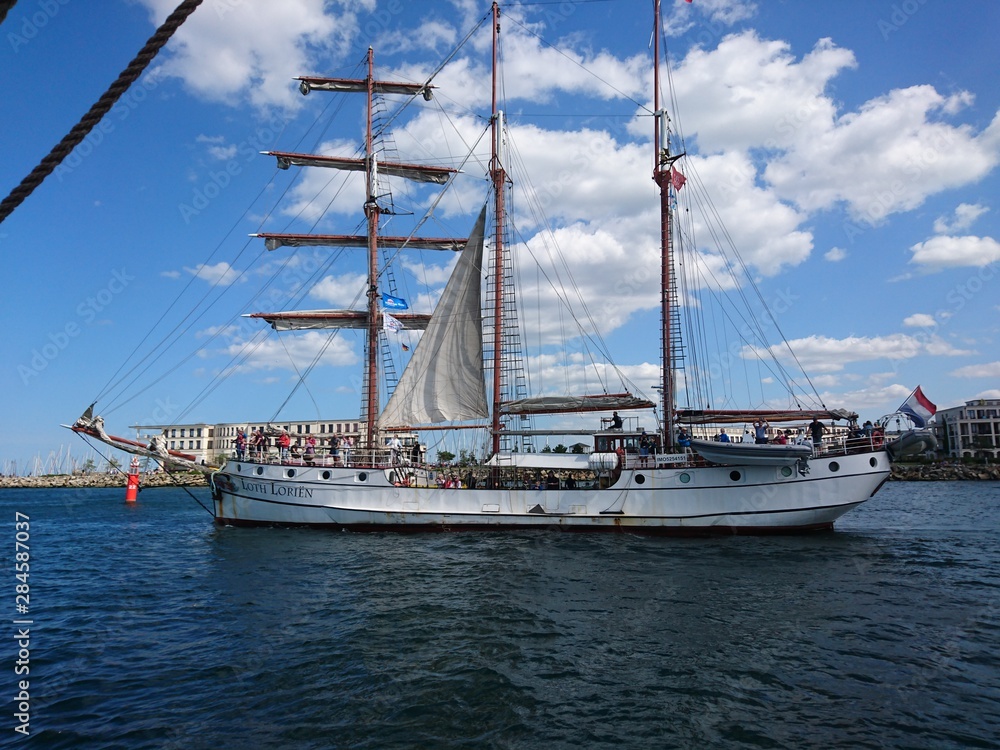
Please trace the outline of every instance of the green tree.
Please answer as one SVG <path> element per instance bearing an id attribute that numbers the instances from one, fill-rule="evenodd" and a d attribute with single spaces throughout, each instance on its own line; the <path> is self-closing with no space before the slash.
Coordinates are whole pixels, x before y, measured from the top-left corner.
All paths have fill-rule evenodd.
<path id="1" fill-rule="evenodd" d="M 551 453 L 552 451 L 551 447 L 549 445 L 545 445 L 545 446 L 541 451 L 541 453 Z"/>
<path id="2" fill-rule="evenodd" d="M 562 444 L 558 444 L 553 450 L 554 453 L 565 454 L 568 450 L 566 446 Z"/>
<path id="3" fill-rule="evenodd" d="M 95 470 L 96 465 L 95 462 L 92 458 L 87 458 L 83 463 L 81 467 L 83 473 L 88 474 Z"/>
<path id="4" fill-rule="evenodd" d="M 437 454 L 438 459 L 439 463 L 449 463 L 455 458 L 455 454 L 449 451 L 443 450 L 445 451 L 439 450 Z"/>

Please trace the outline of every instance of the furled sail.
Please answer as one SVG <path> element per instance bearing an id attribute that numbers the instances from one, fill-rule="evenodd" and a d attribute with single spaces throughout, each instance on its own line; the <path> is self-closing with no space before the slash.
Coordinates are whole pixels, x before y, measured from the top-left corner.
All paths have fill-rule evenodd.
<path id="1" fill-rule="evenodd" d="M 489 415 L 482 366 L 481 284 L 484 230 L 486 211 L 484 207 L 439 301 L 431 320 L 383 413 L 380 421 L 382 426 L 432 424 L 443 422 L 483 418 Z"/>
<path id="2" fill-rule="evenodd" d="M 266 151 L 261 154 L 276 156 L 279 168 L 286 169 L 291 165 L 333 168 L 348 171 L 364 172 L 368 167 L 367 161 L 363 159 L 317 155 L 278 151 Z M 450 177 L 459 171 L 452 168 L 380 161 L 377 168 L 380 173 L 422 182 L 445 184 Z"/>
<path id="3" fill-rule="evenodd" d="M 363 310 L 305 310 L 268 313 L 267 312 L 247 314 L 242 317 L 263 319 L 276 331 L 293 330 L 323 330 L 343 328 L 364 329 L 368 328 L 368 312 Z M 431 316 L 420 313 L 396 313 L 392 316 L 401 323 L 404 328 L 411 330 L 425 330 Z"/>
<path id="4" fill-rule="evenodd" d="M 315 246 L 320 247 L 367 247 L 369 238 L 365 235 L 331 235 L 309 234 L 255 233 L 249 236 L 265 239 L 265 248 L 272 251 L 284 246 L 295 247 Z M 467 240 L 450 238 L 394 237 L 380 235 L 377 239 L 378 246 L 382 248 L 407 248 L 417 250 L 439 250 L 460 251 Z"/>
<path id="5" fill-rule="evenodd" d="M 501 407 L 502 412 L 508 414 L 546 414 L 612 410 L 613 409 L 635 409 L 654 408 L 655 404 L 649 400 L 636 397 L 627 393 L 622 394 L 608 394 L 577 396 L 552 396 L 527 398 L 506 402 Z"/>

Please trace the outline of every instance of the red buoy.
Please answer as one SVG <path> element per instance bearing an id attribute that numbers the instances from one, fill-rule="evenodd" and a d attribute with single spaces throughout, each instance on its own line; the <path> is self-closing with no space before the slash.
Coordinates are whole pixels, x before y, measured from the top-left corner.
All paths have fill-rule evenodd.
<path id="1" fill-rule="evenodd" d="M 127 482 L 127 487 L 125 500 L 128 502 L 136 502 L 139 485 L 139 461 L 138 457 L 133 457 L 131 461 Z"/>

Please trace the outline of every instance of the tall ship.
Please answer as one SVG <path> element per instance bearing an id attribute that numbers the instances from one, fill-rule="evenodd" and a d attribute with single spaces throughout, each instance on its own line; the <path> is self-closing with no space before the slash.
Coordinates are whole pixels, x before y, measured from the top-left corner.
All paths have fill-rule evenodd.
<path id="1" fill-rule="evenodd" d="M 383 231 L 398 211 L 386 197 L 390 179 L 450 187 L 478 163 L 473 157 L 444 168 L 397 157 L 385 145 L 390 127 L 408 106 L 428 104 L 436 95 L 435 74 L 422 81 L 386 80 L 376 74 L 375 51 L 369 48 L 362 76 L 356 78 L 300 77 L 300 93 L 353 97 L 365 107 L 365 135 L 357 156 L 319 155 L 289 151 L 266 152 L 282 168 L 352 171 L 364 184 L 362 235 L 259 232 L 268 250 L 290 252 L 297 248 L 357 248 L 367 256 L 367 275 L 356 305 L 348 309 L 257 311 L 248 316 L 289 337 L 308 330 L 365 337 L 360 387 L 362 431 L 349 451 L 322 444 L 302 451 L 248 446 L 209 470 L 213 511 L 217 524 L 303 526 L 363 531 L 508 530 L 622 531 L 672 535 L 791 533 L 831 529 L 838 518 L 872 498 L 890 475 L 891 451 L 878 427 L 835 436 L 823 423 L 856 424 L 856 413 L 826 408 L 806 377 L 789 375 L 777 358 L 767 365 L 789 389 L 783 405 L 712 409 L 708 391 L 697 384 L 712 364 L 693 364 L 685 336 L 696 330 L 702 304 L 692 299 L 697 282 L 685 278 L 698 251 L 685 227 L 685 153 L 661 99 L 661 14 L 657 1 L 654 16 L 651 165 L 659 206 L 659 263 L 642 271 L 659 277 L 659 324 L 647 339 L 660 371 L 650 397 L 612 366 L 601 367 L 601 387 L 590 393 L 575 388 L 531 394 L 523 342 L 532 335 L 518 315 L 519 254 L 532 252 L 510 221 L 515 186 L 510 165 L 520 163 L 502 106 L 502 13 L 496 3 L 480 23 L 492 33 L 492 106 L 482 132 L 487 194 L 465 237 L 427 236 L 423 219 L 406 235 Z M 394 268 L 412 251 L 438 251 L 458 255 L 453 270 L 431 313 L 413 312 L 395 284 Z M 178 467 L 189 463 L 183 453 L 110 436 L 92 407 L 72 426 L 77 432 Z M 451 445 L 448 435 L 481 447 L 459 465 L 433 463 L 421 444 Z M 581 325 L 565 335 L 607 353 L 611 347 Z M 549 437 L 578 438 L 575 450 L 538 450 Z M 718 440 L 723 433 L 743 435 L 749 425 L 757 426 L 757 440 Z M 567 416 L 588 414 L 588 428 L 568 428 Z M 398 334 L 403 329 L 415 344 L 399 348 Z M 748 347 L 764 357 L 774 350 L 763 345 Z M 621 281 L 608 277 L 608 297 Z M 392 114 L 385 107 L 389 98 L 400 105 Z M 395 352 L 405 364 L 397 378 Z"/>

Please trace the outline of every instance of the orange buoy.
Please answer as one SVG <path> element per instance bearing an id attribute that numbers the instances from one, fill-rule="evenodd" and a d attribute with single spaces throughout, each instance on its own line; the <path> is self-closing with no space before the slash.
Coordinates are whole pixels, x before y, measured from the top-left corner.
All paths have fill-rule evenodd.
<path id="1" fill-rule="evenodd" d="M 125 499 L 127 503 L 136 502 L 139 485 L 139 461 L 138 457 L 133 457 L 131 461 L 127 482 L 127 486 Z"/>

